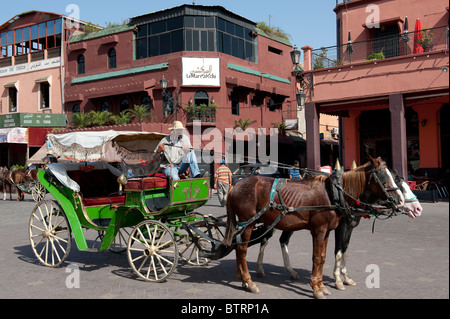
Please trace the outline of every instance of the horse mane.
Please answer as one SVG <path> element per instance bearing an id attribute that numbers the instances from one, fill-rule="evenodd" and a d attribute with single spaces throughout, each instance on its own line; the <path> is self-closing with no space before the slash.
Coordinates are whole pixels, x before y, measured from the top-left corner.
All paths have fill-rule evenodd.
<path id="1" fill-rule="evenodd" d="M 317 187 L 315 186 L 319 183 L 325 183 L 325 181 L 328 177 L 329 176 L 321 175 L 317 175 L 313 177 L 312 178 L 312 188 Z"/>
<path id="2" fill-rule="evenodd" d="M 366 185 L 366 172 L 365 174 L 366 167 L 371 163 L 367 163 L 354 169 L 343 173 L 343 187 L 344 191 L 350 195 L 355 198 L 359 198 L 363 193 L 365 189 Z"/>

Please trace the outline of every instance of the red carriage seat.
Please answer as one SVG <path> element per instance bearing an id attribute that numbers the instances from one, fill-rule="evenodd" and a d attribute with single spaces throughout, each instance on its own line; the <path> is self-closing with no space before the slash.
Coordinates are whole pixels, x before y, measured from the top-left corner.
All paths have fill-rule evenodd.
<path id="1" fill-rule="evenodd" d="M 115 195 L 117 196 L 103 197 L 99 197 L 83 198 L 83 204 L 88 207 L 92 206 L 96 206 L 115 205 L 124 205 L 125 203 L 125 195 L 121 196 Z"/>
<path id="2" fill-rule="evenodd" d="M 125 186 L 125 191 L 140 191 L 148 189 L 165 188 L 167 187 L 168 183 L 168 181 L 166 175 L 162 173 L 156 173 L 148 177 L 136 179 L 129 179 L 127 184 Z"/>

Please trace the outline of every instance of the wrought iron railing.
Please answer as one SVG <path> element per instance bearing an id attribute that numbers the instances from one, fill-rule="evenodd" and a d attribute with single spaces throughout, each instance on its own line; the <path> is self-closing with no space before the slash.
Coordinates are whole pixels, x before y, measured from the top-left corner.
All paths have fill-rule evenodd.
<path id="1" fill-rule="evenodd" d="M 368 61 L 409 55 L 424 52 L 429 52 L 443 50 L 448 51 L 448 26 L 443 26 L 424 30 L 417 32 L 411 32 L 403 33 L 393 36 L 383 37 L 351 43 L 347 43 L 337 46 L 324 47 L 312 50 L 312 65 L 313 69 L 318 69 L 339 66 Z"/>
<path id="2" fill-rule="evenodd" d="M 216 121 L 216 107 L 201 106 L 201 107 L 197 106 L 196 107 L 186 108 L 187 122 L 191 123 L 195 120 L 199 120 L 203 122 L 215 123 Z"/>

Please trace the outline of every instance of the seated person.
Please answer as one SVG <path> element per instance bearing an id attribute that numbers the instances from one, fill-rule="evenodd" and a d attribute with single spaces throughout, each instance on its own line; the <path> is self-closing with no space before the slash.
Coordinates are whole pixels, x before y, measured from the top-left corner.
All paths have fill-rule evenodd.
<path id="1" fill-rule="evenodd" d="M 173 180 L 179 180 L 179 174 L 184 174 L 189 167 L 194 178 L 202 177 L 200 171 L 195 153 L 191 149 L 191 144 L 188 136 L 184 135 L 182 131 L 184 128 L 182 123 L 178 121 L 175 121 L 171 129 L 170 127 L 171 133 L 162 139 L 154 151 L 159 154 L 164 154 L 165 158 L 161 165 L 164 169 L 163 171 L 165 175 Z"/>

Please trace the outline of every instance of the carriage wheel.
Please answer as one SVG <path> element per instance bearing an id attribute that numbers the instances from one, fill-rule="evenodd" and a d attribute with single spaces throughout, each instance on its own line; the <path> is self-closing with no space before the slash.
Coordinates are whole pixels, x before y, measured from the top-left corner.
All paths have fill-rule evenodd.
<path id="1" fill-rule="evenodd" d="M 211 260 L 207 258 L 199 256 L 199 250 L 196 244 L 192 240 L 190 236 L 183 230 L 181 230 L 183 234 L 187 234 L 181 238 L 178 243 L 179 245 L 179 253 L 181 258 L 189 264 L 195 266 L 203 266 L 209 263 Z M 223 236 L 219 229 L 218 225 L 212 225 L 208 228 L 206 225 L 206 221 L 201 221 L 193 224 L 192 225 L 209 236 L 220 241 Z M 196 234 L 194 234 L 201 248 L 208 251 L 212 250 L 212 242 Z"/>
<path id="2" fill-rule="evenodd" d="M 129 226 L 125 228 L 120 228 L 114 240 L 110 246 L 109 251 L 115 253 L 119 254 L 125 252 L 127 249 L 127 244 L 132 230 Z"/>
<path id="3" fill-rule="evenodd" d="M 36 205 L 32 212 L 29 223 L 29 232 L 31 248 L 38 259 L 42 264 L 48 267 L 59 267 L 65 260 L 70 252 L 71 244 L 71 230 L 66 215 L 60 206 L 53 201 L 42 201 Z"/>
<path id="4" fill-rule="evenodd" d="M 157 221 L 151 220 L 146 220 L 137 225 L 132 232 L 128 241 L 128 249 L 127 251 L 129 263 L 134 271 L 138 276 L 146 281 L 157 282 L 163 282 L 169 277 L 176 267 L 178 260 L 178 248 L 174 235 L 167 226 Z"/>
<path id="5" fill-rule="evenodd" d="M 43 200 L 44 200 L 46 194 L 46 190 L 44 186 L 41 183 L 37 182 L 32 189 L 32 197 L 35 202 L 39 202 Z"/>

